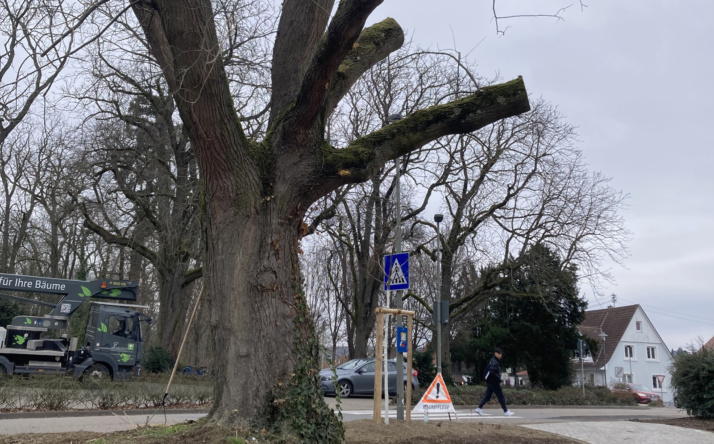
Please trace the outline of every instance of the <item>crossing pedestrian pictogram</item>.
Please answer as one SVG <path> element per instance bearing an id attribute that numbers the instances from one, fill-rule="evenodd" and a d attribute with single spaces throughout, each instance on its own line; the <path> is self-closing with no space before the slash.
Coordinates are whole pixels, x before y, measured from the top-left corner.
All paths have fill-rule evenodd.
<path id="1" fill-rule="evenodd" d="M 386 255 L 384 258 L 384 290 L 405 290 L 409 289 L 409 252 L 390 255 Z"/>

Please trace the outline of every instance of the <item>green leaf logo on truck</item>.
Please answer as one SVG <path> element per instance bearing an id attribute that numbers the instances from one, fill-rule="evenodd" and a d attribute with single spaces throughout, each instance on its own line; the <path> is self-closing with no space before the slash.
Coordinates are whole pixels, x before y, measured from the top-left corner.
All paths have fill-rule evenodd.
<path id="1" fill-rule="evenodd" d="M 99 328 L 99 331 L 104 332 L 108 332 L 107 325 L 102 322 Z"/>
<path id="2" fill-rule="evenodd" d="M 24 322 L 25 325 L 31 325 L 32 323 L 31 319 L 30 318 L 26 318 Z"/>
<path id="3" fill-rule="evenodd" d="M 80 286 L 82 293 L 78 293 L 78 297 L 79 296 L 83 298 L 86 297 L 91 296 L 92 293 L 91 292 L 88 288 L 84 286 Z"/>
<path id="4" fill-rule="evenodd" d="M 101 292 L 101 294 L 106 296 L 113 297 L 113 298 L 118 296 L 121 294 L 121 290 L 119 289 L 113 289 L 111 290 L 105 290 Z"/>
<path id="5" fill-rule="evenodd" d="M 121 353 L 120 356 L 120 360 L 125 363 L 129 361 L 130 357 L 130 355 L 125 353 Z"/>
<path id="6" fill-rule="evenodd" d="M 20 335 L 16 335 L 15 334 L 14 339 L 15 344 L 19 345 L 23 345 L 25 343 L 26 339 L 24 336 Z"/>

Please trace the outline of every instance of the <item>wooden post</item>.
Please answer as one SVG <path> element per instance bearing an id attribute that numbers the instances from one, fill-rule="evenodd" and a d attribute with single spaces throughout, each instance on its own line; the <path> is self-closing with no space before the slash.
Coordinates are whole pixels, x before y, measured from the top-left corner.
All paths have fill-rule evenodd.
<path id="1" fill-rule="evenodd" d="M 384 317 L 378 313 L 377 316 L 377 333 L 375 347 L 375 365 L 374 388 L 374 407 L 373 416 L 376 423 L 381 425 L 381 415 L 380 402 L 382 391 L 382 346 L 384 339 Z"/>
<path id="2" fill-rule="evenodd" d="M 411 416 L 410 412 L 412 387 L 411 382 L 412 363 L 413 349 L 412 345 L 413 341 L 412 335 L 413 329 L 413 317 L 416 312 L 407 310 L 383 308 L 379 307 L 374 310 L 377 317 L 377 333 L 375 347 L 375 372 L 374 397 L 373 418 L 377 424 L 381 424 L 381 416 L 380 401 L 382 393 L 382 368 L 383 364 L 382 353 L 382 349 L 384 341 L 384 315 L 388 314 L 393 315 L 405 315 L 408 319 L 407 328 L 408 326 L 407 365 L 407 388 L 405 396 L 406 400 L 405 406 L 406 410 L 406 415 L 405 420 L 409 424 Z"/>
<path id="3" fill-rule="evenodd" d="M 407 315 L 408 339 L 407 366 L 407 375 L 408 373 L 407 382 L 407 388 L 405 396 L 406 398 L 406 405 L 405 403 L 406 414 L 405 419 L 407 424 L 411 423 L 410 422 L 411 414 L 411 408 L 412 386 L 411 381 L 413 354 L 413 340 L 412 336 L 413 328 L 413 318 L 411 315 Z"/>

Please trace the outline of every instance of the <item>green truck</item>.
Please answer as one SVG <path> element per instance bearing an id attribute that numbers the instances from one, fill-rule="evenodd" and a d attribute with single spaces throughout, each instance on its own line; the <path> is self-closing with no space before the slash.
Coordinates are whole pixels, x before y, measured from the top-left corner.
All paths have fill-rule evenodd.
<path id="1" fill-rule="evenodd" d="M 56 304 L 28 299 L 13 295 L 0 293 L 0 297 L 52 307 L 50 312 L 42 316 L 23 315 L 14 317 L 10 325 L 5 328 L 0 327 L 0 374 L 70 374 L 77 378 L 100 379 L 104 378 L 125 379 L 139 374 L 144 350 L 142 339 L 142 322 L 151 322 L 151 318 L 135 310 L 142 307 L 128 304 L 124 301 L 136 301 L 138 284 L 134 282 L 118 280 L 102 280 L 84 281 L 6 274 L 0 274 L 0 291 L 60 294 L 62 299 Z M 85 303 L 91 303 L 83 344 L 78 344 L 78 339 L 63 334 L 58 338 L 54 337 L 49 331 L 66 329 L 71 316 Z M 113 302 L 97 302 L 98 298 Z"/>

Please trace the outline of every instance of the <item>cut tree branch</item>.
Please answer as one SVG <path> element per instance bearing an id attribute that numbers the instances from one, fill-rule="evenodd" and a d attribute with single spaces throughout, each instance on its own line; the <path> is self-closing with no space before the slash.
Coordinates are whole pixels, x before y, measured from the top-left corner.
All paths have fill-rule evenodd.
<path id="1" fill-rule="evenodd" d="M 313 123 L 323 109 L 329 89 L 329 83 L 350 50 L 352 50 L 370 14 L 384 0 L 341 0 L 337 10 L 329 25 L 326 33 L 321 40 L 308 69 L 296 101 L 295 114 L 297 127 L 302 129 L 311 127 Z"/>
<path id="2" fill-rule="evenodd" d="M 323 183 L 330 191 L 344 184 L 365 181 L 387 162 L 417 149 L 445 135 L 472 132 L 499 120 L 531 110 L 523 79 L 519 77 L 509 82 L 486 87 L 460 100 L 432 107 L 415 112 L 401 120 L 354 141 L 346 149 L 337 149 L 325 146 L 325 161 L 322 166 L 321 176 L 325 178 Z"/>
<path id="3" fill-rule="evenodd" d="M 344 59 L 330 82 L 330 89 L 325 107 L 326 114 L 330 114 L 344 96 L 361 76 L 374 65 L 385 58 L 392 52 L 398 50 L 404 42 L 404 34 L 401 28 L 395 20 L 390 17 L 381 22 L 373 25 L 363 30 L 358 39 Z"/>

